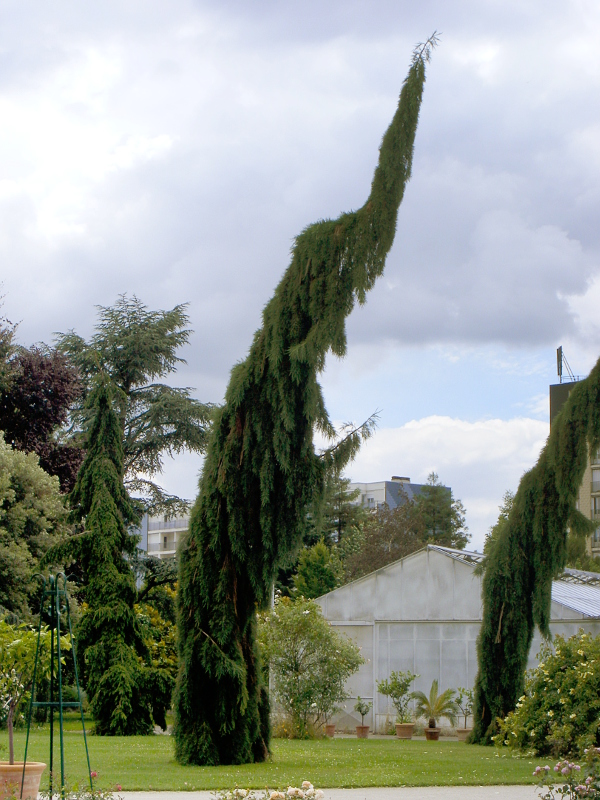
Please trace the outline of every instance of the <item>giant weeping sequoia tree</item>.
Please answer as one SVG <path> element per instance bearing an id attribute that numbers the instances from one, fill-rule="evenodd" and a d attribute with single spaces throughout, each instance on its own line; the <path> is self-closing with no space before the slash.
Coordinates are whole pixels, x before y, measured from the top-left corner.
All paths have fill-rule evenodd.
<path id="1" fill-rule="evenodd" d="M 536 623 L 544 636 L 549 636 L 552 579 L 563 570 L 566 562 L 566 539 L 568 530 L 583 535 L 590 532 L 593 526 L 577 509 L 576 504 L 589 453 L 596 451 L 600 443 L 600 360 L 586 379 L 574 386 L 565 405 L 553 422 L 550 435 L 535 467 L 523 476 L 508 516 L 501 517 L 487 548 L 483 586 L 483 620 L 478 643 L 479 670 L 476 682 L 473 741 L 489 743 L 495 730 L 495 721 L 513 710 L 523 690 L 527 659 Z"/>
<path id="2" fill-rule="evenodd" d="M 352 457 L 369 428 L 351 432 L 324 454 L 316 455 L 313 444 L 314 428 L 334 436 L 317 379 L 329 350 L 341 357 L 346 349 L 345 320 L 357 300 L 362 304 L 382 270 L 394 238 L 398 210 L 411 169 L 414 142 L 425 77 L 425 66 L 436 43 L 435 35 L 415 49 L 412 64 L 401 91 L 398 109 L 383 139 L 369 198 L 360 210 L 310 225 L 295 240 L 291 263 L 263 313 L 263 326 L 257 331 L 247 358 L 233 368 L 224 404 L 215 417 L 197 500 L 192 513 L 189 535 L 180 558 L 179 619 L 180 667 L 176 692 L 175 754 L 180 762 L 194 764 L 244 763 L 265 760 L 269 746 L 269 707 L 255 641 L 255 612 L 267 605 L 276 569 L 299 545 L 307 504 L 322 488 L 327 469 L 339 469 Z"/>

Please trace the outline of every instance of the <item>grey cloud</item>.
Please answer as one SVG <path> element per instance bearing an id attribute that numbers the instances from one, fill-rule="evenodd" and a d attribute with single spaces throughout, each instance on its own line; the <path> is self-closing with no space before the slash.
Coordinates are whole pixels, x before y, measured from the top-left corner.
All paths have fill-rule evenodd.
<path id="1" fill-rule="evenodd" d="M 147 137 L 171 136 L 170 148 L 155 158 L 141 158 L 99 176 L 59 175 L 82 198 L 64 213 L 76 232 L 47 238 L 37 231 L 38 198 L 31 191 L 39 177 L 15 137 L 17 190 L 4 196 L 0 224 L 0 252 L 6 268 L 7 312 L 22 320 L 23 340 L 49 339 L 52 331 L 72 327 L 89 334 L 94 303 L 110 304 L 121 291 L 135 292 L 154 308 L 189 300 L 195 337 L 188 365 L 201 394 L 221 388 L 232 363 L 245 355 L 263 307 L 288 262 L 293 237 L 309 222 L 361 205 L 367 195 L 380 139 L 391 116 L 413 43 L 439 26 L 446 34 L 430 68 L 416 150 L 414 175 L 401 210 L 397 239 L 386 273 L 365 309 L 350 320 L 349 332 L 355 342 L 489 342 L 545 344 L 576 330 L 566 296 L 583 292 L 591 275 L 596 274 L 598 178 L 580 157 L 578 132 L 593 125 L 599 114 L 589 99 L 597 88 L 597 77 L 575 71 L 570 53 L 553 46 L 577 27 L 559 3 L 432 3 L 353 3 L 157 3 L 57 4 L 51 9 L 26 2 L 5 7 L 4 66 L 0 62 L 0 92 L 42 114 L 50 107 L 86 139 L 106 125 L 109 151 Z M 116 77 L 76 103 L 62 85 L 85 66 L 89 54 L 115 60 Z M 486 74 L 485 47 L 491 42 L 500 49 Z M 593 24 L 584 35 L 594 42 Z"/>

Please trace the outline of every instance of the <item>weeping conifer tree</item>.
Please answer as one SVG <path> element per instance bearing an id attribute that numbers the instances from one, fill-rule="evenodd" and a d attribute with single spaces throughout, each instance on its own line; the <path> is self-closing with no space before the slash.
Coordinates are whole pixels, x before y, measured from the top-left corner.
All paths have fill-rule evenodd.
<path id="1" fill-rule="evenodd" d="M 180 556 L 179 615 L 180 668 L 176 691 L 175 753 L 180 763 L 205 764 L 242 763 L 265 760 L 269 746 L 268 699 L 255 644 L 255 611 L 266 606 L 277 567 L 298 547 L 305 524 L 304 513 L 314 494 L 322 491 L 327 470 L 340 469 L 356 451 L 366 429 L 353 431 L 321 457 L 314 454 L 313 429 L 334 435 L 317 379 L 329 351 L 343 357 L 346 347 L 345 320 L 357 300 L 361 304 L 381 273 L 395 234 L 397 213 L 411 170 L 413 149 L 425 77 L 425 65 L 436 42 L 435 35 L 415 50 L 412 64 L 402 89 L 398 109 L 383 139 L 369 198 L 360 210 L 311 225 L 296 238 L 291 263 L 263 313 L 263 325 L 256 333 L 247 358 L 233 369 L 224 404 L 215 417 L 198 496 L 192 513 L 189 535 Z"/>
<path id="2" fill-rule="evenodd" d="M 535 467 L 522 477 L 508 516 L 501 517 L 487 546 L 483 584 L 483 620 L 478 642 L 478 675 L 476 679 L 473 742 L 489 743 L 495 730 L 495 721 L 514 709 L 523 690 L 525 672 L 535 624 L 545 636 L 549 636 L 552 579 L 562 571 L 566 562 L 566 542 L 568 530 L 581 536 L 591 532 L 593 525 L 577 509 L 576 504 L 589 453 L 596 451 L 600 442 L 600 360 L 586 379 L 574 386 L 565 405 L 553 422 L 550 435 Z"/>
<path id="3" fill-rule="evenodd" d="M 126 557 L 134 554 L 137 540 L 128 533 L 127 526 L 138 521 L 138 516 L 123 485 L 123 462 L 122 431 L 115 408 L 123 398 L 118 397 L 119 391 L 105 376 L 100 376 L 86 401 L 91 417 L 85 458 L 70 496 L 74 519 L 84 522 L 84 531 L 52 551 L 53 557 L 77 558 L 85 573 L 87 612 L 83 615 L 78 633 L 79 649 L 83 652 L 86 685 L 97 733 L 113 735 L 146 734 L 152 732 L 155 721 L 166 729 L 165 712 L 170 704 L 173 682 L 166 671 L 151 666 L 149 654 L 142 638 L 133 607 L 136 600 L 135 578 Z"/>

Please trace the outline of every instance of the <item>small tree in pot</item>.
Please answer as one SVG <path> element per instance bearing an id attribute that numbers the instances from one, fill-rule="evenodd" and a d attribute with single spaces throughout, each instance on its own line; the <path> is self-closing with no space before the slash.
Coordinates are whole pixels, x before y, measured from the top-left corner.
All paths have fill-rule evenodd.
<path id="1" fill-rule="evenodd" d="M 411 738 L 414 726 L 411 722 L 411 717 L 408 707 L 411 697 L 409 693 L 409 688 L 412 682 L 419 676 L 409 671 L 392 671 L 388 679 L 378 681 L 377 685 L 379 693 L 390 698 L 397 712 L 396 735 L 400 738 Z"/>
<path id="2" fill-rule="evenodd" d="M 447 689 L 441 694 L 438 693 L 438 682 L 436 678 L 432 683 L 429 696 L 428 698 L 422 691 L 412 691 L 411 698 L 416 700 L 416 713 L 418 717 L 423 717 L 428 719 L 428 725 L 425 729 L 425 735 L 427 740 L 435 740 L 439 739 L 440 730 L 437 726 L 437 719 L 442 718 L 448 719 L 452 725 L 456 725 L 456 718 L 459 710 L 454 699 L 455 690 L 451 689 Z"/>
<path id="3" fill-rule="evenodd" d="M 473 689 L 467 689 L 459 686 L 458 691 L 458 695 L 456 699 L 456 705 L 462 717 L 464 717 L 464 727 L 456 729 L 459 741 L 465 741 L 472 729 L 473 728 L 467 727 L 468 717 L 471 716 L 473 709 L 474 697 L 474 693 Z"/>
<path id="4" fill-rule="evenodd" d="M 368 738 L 369 726 L 364 724 L 364 718 L 368 713 L 372 707 L 372 702 L 363 701 L 359 695 L 353 709 L 361 715 L 361 725 L 356 727 L 357 738 Z"/>

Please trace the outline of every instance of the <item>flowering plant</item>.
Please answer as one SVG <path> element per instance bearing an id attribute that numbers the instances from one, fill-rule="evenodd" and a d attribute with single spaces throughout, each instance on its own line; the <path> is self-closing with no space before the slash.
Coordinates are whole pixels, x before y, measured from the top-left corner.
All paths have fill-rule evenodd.
<path id="1" fill-rule="evenodd" d="M 513 749 L 532 750 L 539 755 L 550 753 L 556 756 L 565 756 L 572 753 L 583 754 L 585 749 L 595 746 L 600 728 L 599 716 L 600 678 L 600 637 L 594 637 L 581 630 L 569 640 L 557 635 L 552 646 L 544 645 L 539 655 L 540 660 L 536 668 L 527 673 L 524 693 L 517 702 L 516 709 L 499 722 L 499 733 L 494 739 L 496 745 L 509 747 Z"/>
<path id="2" fill-rule="evenodd" d="M 306 780 L 302 782 L 301 787 L 296 787 L 288 786 L 287 790 L 283 791 L 265 789 L 261 791 L 250 790 L 237 787 L 232 790 L 225 790 L 213 793 L 216 800 L 291 800 L 291 798 L 299 798 L 299 800 L 322 800 L 324 796 L 323 790 L 315 789 L 313 785 L 310 781 Z"/>
<path id="3" fill-rule="evenodd" d="M 567 798 L 567 800 L 578 800 L 582 798 L 600 798 L 600 748 L 586 748 L 583 766 L 565 759 L 557 762 L 552 770 L 548 765 L 537 766 L 533 774 L 540 779 L 540 787 L 546 789 L 546 793 L 540 795 L 541 800 L 555 800 L 559 798 Z"/>
<path id="4" fill-rule="evenodd" d="M 64 790 L 60 795 L 61 800 L 124 800 L 121 796 L 113 794 L 113 791 L 96 788 L 92 789 L 86 784 L 80 787 L 77 783 L 70 786 L 65 786 Z M 55 786 L 52 794 L 48 791 L 40 791 L 39 796 L 40 800 L 57 800 L 57 787 Z M 121 791 L 121 785 L 117 785 L 114 790 Z"/>

